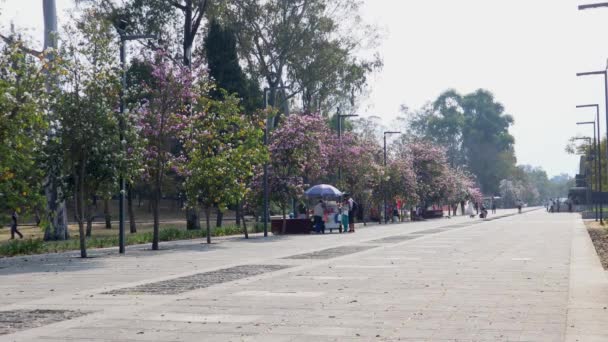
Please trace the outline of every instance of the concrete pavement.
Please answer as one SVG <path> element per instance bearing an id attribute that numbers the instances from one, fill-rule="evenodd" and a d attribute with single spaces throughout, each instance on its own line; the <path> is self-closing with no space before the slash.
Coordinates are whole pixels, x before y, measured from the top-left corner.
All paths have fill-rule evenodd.
<path id="1" fill-rule="evenodd" d="M 0 341 L 400 341 L 608 341 L 608 282 L 580 218 L 573 214 L 548 214 L 541 210 L 485 222 L 462 217 L 417 223 L 381 226 L 359 230 L 354 234 L 275 237 L 246 241 L 240 238 L 221 239 L 210 247 L 198 241 L 165 243 L 160 253 L 132 247 L 126 256 L 116 256 L 114 251 L 97 251 L 94 258 L 81 260 L 70 254 L 0 259 Z"/>

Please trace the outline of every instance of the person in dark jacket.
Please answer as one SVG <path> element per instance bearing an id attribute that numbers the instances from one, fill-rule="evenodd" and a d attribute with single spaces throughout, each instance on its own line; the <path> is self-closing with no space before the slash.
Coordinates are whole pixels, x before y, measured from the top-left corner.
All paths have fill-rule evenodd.
<path id="1" fill-rule="evenodd" d="M 13 210 L 12 216 L 11 231 L 11 239 L 12 241 L 15 237 L 15 234 L 19 235 L 20 239 L 24 238 L 23 237 L 22 233 L 18 231 L 18 217 L 19 217 L 16 210 Z"/>

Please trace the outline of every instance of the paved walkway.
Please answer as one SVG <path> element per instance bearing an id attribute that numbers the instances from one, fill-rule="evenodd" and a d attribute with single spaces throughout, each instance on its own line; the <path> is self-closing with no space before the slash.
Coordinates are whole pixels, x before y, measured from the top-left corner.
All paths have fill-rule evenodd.
<path id="1" fill-rule="evenodd" d="M 140 247 L 130 248 L 126 256 L 116 256 L 114 251 L 96 251 L 93 258 L 82 260 L 71 254 L 0 259 L 0 341 L 399 341 L 608 341 L 608 282 L 579 217 L 569 214 L 548 214 L 541 210 L 519 215 L 504 211 L 498 214 L 511 216 L 485 222 L 478 219 L 458 218 L 360 229 L 356 234 L 296 236 L 251 239 L 229 238 L 209 246 L 197 241 L 165 243 L 161 252 L 153 252 Z"/>

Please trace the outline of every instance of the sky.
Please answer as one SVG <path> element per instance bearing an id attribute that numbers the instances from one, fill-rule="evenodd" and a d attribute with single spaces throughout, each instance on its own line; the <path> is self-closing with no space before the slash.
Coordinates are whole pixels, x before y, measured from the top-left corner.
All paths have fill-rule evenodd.
<path id="1" fill-rule="evenodd" d="M 594 109 L 575 109 L 578 104 L 600 104 L 602 135 L 606 136 L 606 119 L 602 76 L 576 78 L 576 72 L 603 70 L 607 68 L 608 48 L 605 37 L 608 26 L 608 8 L 586 11 L 577 11 L 578 4 L 601 1 L 592 0 L 365 0 L 361 15 L 370 23 L 376 24 L 382 32 L 382 41 L 378 49 L 384 61 L 384 68 L 370 79 L 370 94 L 363 102 L 358 114 L 379 116 L 387 126 L 398 115 L 401 104 L 415 110 L 437 97 L 443 90 L 454 89 L 464 94 L 482 88 L 490 90 L 516 120 L 511 132 L 517 141 L 515 146 L 518 163 L 543 167 L 551 177 L 562 173 L 577 174 L 579 157 L 568 155 L 564 150 L 571 136 L 592 136 L 592 126 L 576 126 L 576 122 L 595 120 Z M 42 0 L 0 0 L 0 30 L 7 30 L 12 20 L 18 28 L 30 28 L 29 33 L 34 37 L 42 37 Z M 74 0 L 57 0 L 60 25 L 62 12 L 71 6 Z"/>

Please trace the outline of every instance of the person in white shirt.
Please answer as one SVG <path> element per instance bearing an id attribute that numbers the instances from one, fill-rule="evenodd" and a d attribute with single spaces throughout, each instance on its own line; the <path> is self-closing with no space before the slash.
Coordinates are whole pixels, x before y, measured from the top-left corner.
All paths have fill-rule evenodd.
<path id="1" fill-rule="evenodd" d="M 313 213 L 315 232 L 318 233 L 325 233 L 325 224 L 324 226 L 323 218 L 325 210 L 325 205 L 322 199 L 317 204 L 313 209 Z"/>

